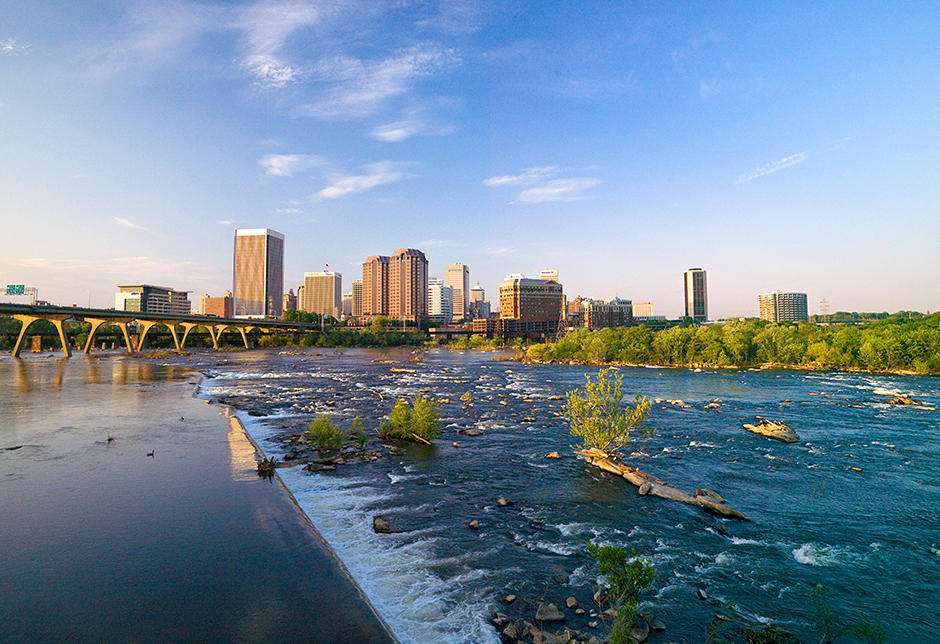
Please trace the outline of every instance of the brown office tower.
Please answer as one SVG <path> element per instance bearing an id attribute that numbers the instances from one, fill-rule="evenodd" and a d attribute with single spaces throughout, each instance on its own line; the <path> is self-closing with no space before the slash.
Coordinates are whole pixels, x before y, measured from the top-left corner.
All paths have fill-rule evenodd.
<path id="1" fill-rule="evenodd" d="M 231 318 L 233 315 L 233 299 L 231 291 L 227 291 L 222 297 L 212 297 L 207 294 L 202 295 L 200 301 L 200 314 L 224 318 Z"/>
<path id="2" fill-rule="evenodd" d="M 268 229 L 240 229 L 235 231 L 233 269 L 234 316 L 239 317 L 262 318 L 267 317 L 281 318 L 283 311 L 283 286 L 284 234 Z"/>
<path id="3" fill-rule="evenodd" d="M 363 313 L 363 280 L 357 280 L 352 283 L 352 298 L 351 315 L 354 317 L 360 317 Z"/>
<path id="4" fill-rule="evenodd" d="M 388 256 L 370 256 L 363 264 L 363 270 L 361 304 L 361 315 L 368 316 L 389 315 L 389 264 L 390 260 Z"/>
<path id="5" fill-rule="evenodd" d="M 563 304 L 563 292 L 562 285 L 554 281 L 522 278 L 521 276 L 514 275 L 507 278 L 499 287 L 500 317 L 531 321 L 549 321 L 557 323 L 562 318 Z"/>
<path id="6" fill-rule="evenodd" d="M 416 249 L 399 249 L 394 252 L 389 261 L 388 296 L 388 314 L 391 318 L 419 323 L 427 314 L 428 272 L 428 262 L 423 252 Z"/>

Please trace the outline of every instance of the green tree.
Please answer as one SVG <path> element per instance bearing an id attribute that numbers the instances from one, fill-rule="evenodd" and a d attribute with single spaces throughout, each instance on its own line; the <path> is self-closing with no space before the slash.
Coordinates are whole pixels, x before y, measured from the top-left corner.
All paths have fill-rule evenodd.
<path id="1" fill-rule="evenodd" d="M 612 629 L 610 642 L 613 644 L 633 642 L 628 628 L 635 619 L 641 593 L 651 585 L 655 575 L 655 569 L 646 559 L 639 557 L 635 548 L 629 554 L 624 548 L 608 545 L 601 546 L 588 542 L 587 547 L 589 554 L 597 561 L 599 574 L 606 576 L 609 586 L 609 595 L 619 614 Z"/>
<path id="2" fill-rule="evenodd" d="M 389 419 L 380 426 L 380 435 L 384 438 L 407 440 L 431 441 L 439 434 L 440 430 L 438 413 L 434 402 L 423 396 L 418 396 L 411 405 L 405 398 L 397 400 L 389 415 Z"/>
<path id="3" fill-rule="evenodd" d="M 345 435 L 333 422 L 328 416 L 322 415 L 318 415 L 309 426 L 305 436 L 309 442 L 319 449 L 328 450 L 336 450 L 342 447 L 346 439 Z"/>
<path id="4" fill-rule="evenodd" d="M 602 369 L 594 381 L 589 374 L 584 374 L 587 381 L 583 394 L 579 389 L 568 392 L 564 412 L 569 422 L 569 433 L 581 439 L 581 449 L 596 448 L 608 454 L 615 454 L 629 442 L 631 429 L 642 425 L 648 417 L 651 407 L 650 399 L 639 394 L 635 396 L 633 406 L 622 404 L 622 375 L 611 369 Z"/>

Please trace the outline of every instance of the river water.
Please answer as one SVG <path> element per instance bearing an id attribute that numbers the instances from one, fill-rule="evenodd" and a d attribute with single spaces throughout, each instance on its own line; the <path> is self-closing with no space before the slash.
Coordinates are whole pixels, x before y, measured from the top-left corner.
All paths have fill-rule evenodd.
<path id="1" fill-rule="evenodd" d="M 880 619 L 891 642 L 936 641 L 940 623 L 940 440 L 938 412 L 886 404 L 882 391 L 907 393 L 933 407 L 940 406 L 940 378 L 784 371 L 702 371 L 650 368 L 622 369 L 625 393 L 685 401 L 689 408 L 656 403 L 650 422 L 654 436 L 631 443 L 629 461 L 688 492 L 703 486 L 715 489 L 752 521 L 717 520 L 692 506 L 637 494 L 631 485 L 588 466 L 573 454 L 558 396 L 581 385 L 597 368 L 495 362 L 493 354 L 429 350 L 423 362 L 409 363 L 410 351 L 350 350 L 290 355 L 262 352 L 196 360 L 211 377 L 202 382 L 200 396 L 234 402 L 249 432 L 270 456 L 283 456 L 284 447 L 272 437 L 302 428 L 316 413 L 330 414 L 345 428 L 359 414 L 373 433 L 397 396 L 427 395 L 450 400 L 440 405 L 443 431 L 433 447 L 412 446 L 372 463 L 339 467 L 335 472 L 309 473 L 298 467 L 279 469 L 279 475 L 398 637 L 405 642 L 498 642 L 498 634 L 487 622 L 495 609 L 532 619 L 525 602 L 552 601 L 560 605 L 571 594 L 588 607 L 598 576 L 584 546 L 588 540 L 634 548 L 656 566 L 656 578 L 643 603 L 668 625 L 659 641 L 703 641 L 714 614 L 732 604 L 736 621 L 757 627 L 770 621 L 804 640 L 820 639 L 807 593 L 821 583 L 835 623 L 844 625 Z M 799 443 L 784 444 L 742 430 L 757 415 L 784 421 L 800 434 Z M 397 534 L 374 534 L 372 516 L 387 516 Z M 587 619 L 568 611 L 568 626 L 588 631 Z M 474 406 L 464 407 L 457 398 L 471 390 Z M 509 592 L 523 599 L 508 607 L 500 599 Z M 485 430 L 479 437 L 457 433 L 469 427 Z M 415 374 L 389 372 L 395 366 L 417 369 Z M 481 522 L 478 532 L 466 528 L 472 518 Z M 506 508 L 495 504 L 500 495 L 512 503 Z M 543 458 L 551 450 L 562 454 L 559 460 Z M 715 410 L 703 406 L 720 398 Z"/>

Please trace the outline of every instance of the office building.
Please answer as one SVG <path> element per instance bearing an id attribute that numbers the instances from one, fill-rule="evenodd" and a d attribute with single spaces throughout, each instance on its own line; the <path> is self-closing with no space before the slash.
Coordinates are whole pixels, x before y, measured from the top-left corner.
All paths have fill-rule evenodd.
<path id="1" fill-rule="evenodd" d="M 417 249 L 403 248 L 395 251 L 389 259 L 388 282 L 388 316 L 398 320 L 407 320 L 418 323 L 427 315 L 428 262 L 423 252 Z"/>
<path id="2" fill-rule="evenodd" d="M 633 302 L 633 315 L 634 319 L 652 318 L 654 315 L 654 307 L 652 302 Z"/>
<path id="3" fill-rule="evenodd" d="M 200 299 L 200 314 L 224 318 L 233 318 L 233 299 L 231 291 L 226 291 L 222 297 L 212 297 L 207 294 L 203 294 Z"/>
<path id="4" fill-rule="evenodd" d="M 540 271 L 539 279 L 547 281 L 552 281 L 559 282 L 559 274 L 557 270 L 551 269 L 547 269 Z"/>
<path id="5" fill-rule="evenodd" d="M 633 307 L 631 301 L 616 298 L 609 301 L 584 299 L 581 303 L 581 323 L 583 327 L 588 329 L 611 328 L 631 325 L 633 321 Z"/>
<path id="6" fill-rule="evenodd" d="M 469 282 L 469 270 L 467 266 L 463 264 L 454 264 L 446 266 L 445 285 L 452 289 L 453 297 L 453 319 L 457 320 L 461 320 L 469 317 L 468 308 L 470 291 Z"/>
<path id="7" fill-rule="evenodd" d="M 281 318 L 283 310 L 284 234 L 268 229 L 239 229 L 235 231 L 234 244 L 233 271 L 234 317 L 262 318 L 267 317 Z"/>
<path id="8" fill-rule="evenodd" d="M 352 315 L 352 311 L 353 293 L 349 292 L 342 295 L 342 310 L 341 312 L 344 319 L 348 318 Z"/>
<path id="9" fill-rule="evenodd" d="M 390 257 L 377 255 L 368 257 L 363 264 L 362 290 L 361 301 L 361 315 L 366 316 L 389 315 L 389 299 L 388 295 L 389 285 L 389 275 Z"/>
<path id="10" fill-rule="evenodd" d="M 690 268 L 684 274 L 685 312 L 685 316 L 692 319 L 697 322 L 705 322 L 708 318 L 706 273 L 702 268 Z"/>
<path id="11" fill-rule="evenodd" d="M 363 313 L 362 309 L 363 295 L 363 282 L 361 279 L 353 282 L 352 285 L 352 308 L 351 315 L 354 317 L 360 317 Z"/>
<path id="12" fill-rule="evenodd" d="M 170 288 L 146 284 L 138 284 L 136 285 L 117 285 L 118 291 L 115 295 L 115 309 L 119 311 L 129 311 L 156 314 L 170 314 L 189 315 L 191 311 L 191 303 L 188 298 L 189 291 L 177 291 Z"/>
<path id="13" fill-rule="evenodd" d="M 512 274 L 499 286 L 499 324 L 495 324 L 494 331 L 482 319 L 479 324 L 474 323 L 473 332 L 478 333 L 477 329 L 484 329 L 488 336 L 495 333 L 504 337 L 516 336 L 533 338 L 556 333 L 560 322 L 564 317 L 564 298 L 562 285 L 552 280 L 528 279 L 518 274 Z"/>
<path id="14" fill-rule="evenodd" d="M 297 297 L 292 289 L 283 295 L 283 311 L 292 310 L 296 310 L 298 307 L 298 301 Z"/>
<path id="15" fill-rule="evenodd" d="M 342 309 L 342 274 L 332 271 L 321 271 L 317 272 L 305 272 L 304 279 L 303 300 L 300 304 L 302 311 L 332 317 L 339 321 Z"/>
<path id="16" fill-rule="evenodd" d="M 805 293 L 783 292 L 778 292 L 759 294 L 759 301 L 760 319 L 772 322 L 790 321 L 797 322 L 808 322 L 807 296 Z"/>
<path id="17" fill-rule="evenodd" d="M 451 286 L 446 286 L 444 280 L 433 278 L 428 280 L 428 296 L 427 317 L 437 323 L 444 324 L 450 324 L 453 320 L 453 303 L 454 291 Z"/>

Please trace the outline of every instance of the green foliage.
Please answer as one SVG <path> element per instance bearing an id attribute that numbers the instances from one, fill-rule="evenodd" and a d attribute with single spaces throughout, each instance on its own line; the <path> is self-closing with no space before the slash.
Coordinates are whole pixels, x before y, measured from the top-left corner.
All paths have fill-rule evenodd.
<path id="1" fill-rule="evenodd" d="M 611 369 L 604 369 L 599 372 L 596 380 L 592 380 L 589 374 L 585 375 L 587 381 L 583 393 L 578 390 L 568 392 L 564 412 L 569 422 L 571 435 L 580 438 L 582 448 L 596 448 L 612 454 L 623 448 L 629 441 L 630 429 L 642 425 L 648 416 L 651 408 L 651 402 L 649 398 L 636 394 L 633 406 L 622 404 L 622 375 Z"/>
<path id="2" fill-rule="evenodd" d="M 418 396 L 411 405 L 406 399 L 398 399 L 390 412 L 388 421 L 382 423 L 379 434 L 384 438 L 407 440 L 415 440 L 415 436 L 426 441 L 432 441 L 440 432 L 439 419 L 435 403 L 423 396 Z"/>
<path id="3" fill-rule="evenodd" d="M 364 446 L 367 436 L 364 430 L 364 425 L 361 416 L 356 416 L 352 422 L 352 426 L 350 435 L 358 444 L 360 448 Z"/>
<path id="4" fill-rule="evenodd" d="M 308 441 L 318 449 L 329 450 L 336 450 L 341 448 L 346 440 L 346 436 L 327 415 L 319 415 L 311 422 L 305 435 Z"/>
<path id="5" fill-rule="evenodd" d="M 873 371 L 911 370 L 920 373 L 940 373 L 940 313 L 926 316 L 896 314 L 885 319 L 856 326 L 779 323 L 751 320 L 724 324 L 680 326 L 654 331 L 644 325 L 611 329 L 574 331 L 558 341 L 531 345 L 525 356 L 532 361 L 596 364 L 658 364 L 672 366 L 712 365 L 745 367 L 766 364 L 823 369 L 863 369 Z"/>
<path id="6" fill-rule="evenodd" d="M 618 616 L 611 631 L 610 640 L 612 644 L 632 642 L 628 629 L 636 616 L 641 593 L 651 585 L 655 575 L 655 569 L 648 561 L 638 556 L 637 550 L 633 549 L 628 553 L 624 548 L 607 545 L 601 546 L 587 542 L 588 553 L 597 561 L 599 573 L 606 576 L 610 587 L 609 594 L 618 611 Z"/>

